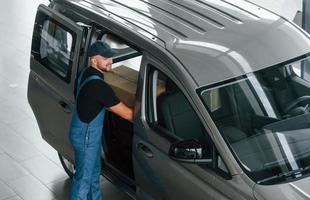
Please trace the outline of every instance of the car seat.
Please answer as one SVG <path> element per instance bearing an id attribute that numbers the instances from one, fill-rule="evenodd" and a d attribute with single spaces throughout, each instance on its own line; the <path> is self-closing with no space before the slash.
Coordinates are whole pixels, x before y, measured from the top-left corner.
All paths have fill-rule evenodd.
<path id="1" fill-rule="evenodd" d="M 297 98 L 292 89 L 288 84 L 286 79 L 284 75 L 285 71 L 284 73 L 285 68 L 283 67 L 284 68 L 279 68 L 266 71 L 262 75 L 265 80 L 268 84 L 269 88 L 273 89 L 272 90 L 273 96 L 277 103 L 276 104 L 282 116 L 283 115 L 287 113 L 284 113 L 284 112 L 286 108 L 289 104 L 291 102 L 295 99 Z"/>
<path id="2" fill-rule="evenodd" d="M 207 142 L 206 139 L 207 135 L 204 128 L 201 123 L 199 118 L 184 95 L 170 80 L 167 80 L 166 85 L 166 92 L 160 95 L 157 100 L 158 106 L 157 105 L 158 113 L 158 121 L 160 125 L 167 129 L 170 133 L 175 135 L 183 139 L 196 139 L 201 142 Z"/>

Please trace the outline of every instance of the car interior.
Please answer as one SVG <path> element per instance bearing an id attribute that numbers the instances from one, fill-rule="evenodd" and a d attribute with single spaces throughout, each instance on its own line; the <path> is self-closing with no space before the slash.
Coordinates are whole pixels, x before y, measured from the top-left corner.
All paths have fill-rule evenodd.
<path id="1" fill-rule="evenodd" d="M 193 108 L 185 96 L 179 88 L 175 84 L 171 79 L 165 77 L 165 80 L 159 80 L 162 82 L 164 82 L 165 88 L 164 92 L 158 93 L 157 91 L 157 109 L 158 117 L 157 121 L 158 125 L 166 129 L 168 133 L 169 133 L 175 136 L 180 140 L 193 139 L 197 140 L 203 147 L 204 151 L 204 157 L 210 158 L 212 154 L 212 142 L 210 137 Z"/>
<path id="2" fill-rule="evenodd" d="M 291 66 L 287 65 L 268 69 L 257 72 L 255 77 L 260 84 L 263 92 L 271 106 L 273 112 L 265 110 L 267 103 L 259 102 L 254 95 L 258 95 L 259 91 L 253 84 L 249 84 L 245 81 L 241 81 L 235 84 L 216 89 L 219 96 L 221 106 L 211 112 L 210 105 L 208 105 L 210 113 L 223 137 L 242 162 L 242 164 L 247 170 L 251 171 L 260 170 L 277 166 L 279 158 L 279 155 L 275 155 L 276 149 L 281 153 L 281 147 L 278 140 L 273 134 L 267 134 L 263 131 L 268 125 L 285 120 L 289 123 L 288 119 L 305 114 L 310 112 L 303 107 L 308 107 L 310 102 L 307 96 L 310 91 L 310 83 L 295 74 L 292 70 Z M 302 151 L 303 147 L 296 149 L 292 144 L 298 142 L 303 136 L 302 130 L 300 134 L 293 137 L 286 135 L 287 145 L 291 145 L 291 151 L 296 155 Z M 204 97 L 207 98 L 207 92 Z M 301 110 L 299 113 L 295 110 Z M 272 169 L 276 171 L 281 169 Z"/>

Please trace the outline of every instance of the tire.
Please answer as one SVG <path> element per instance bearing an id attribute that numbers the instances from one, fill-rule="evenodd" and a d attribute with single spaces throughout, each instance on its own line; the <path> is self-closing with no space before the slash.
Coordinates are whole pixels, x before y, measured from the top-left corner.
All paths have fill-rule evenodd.
<path id="1" fill-rule="evenodd" d="M 75 172 L 75 168 L 74 164 L 73 164 L 63 156 L 59 153 L 58 154 L 59 158 L 62 166 L 67 174 L 70 178 L 73 178 L 73 176 Z"/>

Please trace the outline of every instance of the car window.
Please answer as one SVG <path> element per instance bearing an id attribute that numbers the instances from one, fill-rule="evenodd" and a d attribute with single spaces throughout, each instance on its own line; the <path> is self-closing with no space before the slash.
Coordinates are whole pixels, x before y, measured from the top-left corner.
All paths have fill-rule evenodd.
<path id="1" fill-rule="evenodd" d="M 297 76 L 301 77 L 301 73 L 302 63 L 294 63 L 291 65 L 293 70 Z"/>
<path id="2" fill-rule="evenodd" d="M 154 70 L 151 74 L 151 79 L 150 83 L 152 92 L 150 93 L 152 101 L 152 117 L 155 125 L 165 129 L 167 133 L 181 140 L 191 139 L 195 139 L 204 144 L 209 144 L 210 142 L 208 135 L 199 118 L 190 103 L 185 96 L 179 87 L 169 78 L 164 74 L 158 70 Z"/>
<path id="3" fill-rule="evenodd" d="M 218 153 L 213 154 L 215 148 L 210 136 L 207 132 L 189 101 L 179 87 L 167 76 L 162 72 L 154 68 L 148 71 L 148 90 L 147 94 L 148 98 L 147 102 L 148 106 L 147 111 L 148 121 L 154 129 L 158 132 L 177 138 L 179 140 L 195 139 L 202 145 L 204 153 L 202 157 L 207 158 L 215 157 L 214 164 L 211 168 L 208 165 L 207 169 L 211 169 L 225 176 L 230 173 L 229 172 L 226 165 Z M 216 109 L 220 105 L 213 103 L 214 109 Z"/>
<path id="4" fill-rule="evenodd" d="M 291 71 L 310 64 L 310 57 L 305 55 L 283 63 L 265 68 L 261 70 L 210 86 L 205 86 L 198 90 L 204 103 L 220 133 L 246 174 L 251 178 L 258 183 L 269 184 L 274 184 L 274 181 L 284 181 L 285 179 L 276 180 L 272 178 L 280 174 L 287 174 L 307 168 L 310 163 L 310 158 L 308 149 L 310 138 L 308 121 L 310 100 L 308 95 L 310 91 L 310 83 L 297 75 Z M 294 166 L 291 168 L 286 168 L 286 166 Z M 213 103 L 213 99 L 218 102 Z M 218 109 L 216 105 L 220 105 Z"/>
<path id="5" fill-rule="evenodd" d="M 113 61 L 114 63 L 112 67 L 113 69 L 118 67 L 125 66 L 137 72 L 140 70 L 140 66 L 142 57 L 141 53 L 135 49 L 126 42 L 116 36 L 112 35 L 113 34 L 105 33 L 101 38 L 101 40 L 105 42 L 111 46 L 111 48 L 117 52 L 115 56 L 113 57 Z"/>
<path id="6" fill-rule="evenodd" d="M 32 51 L 35 59 L 42 64 L 42 65 L 50 70 L 59 77 L 67 82 L 70 82 L 71 69 L 74 52 L 75 34 L 62 25 L 44 15 L 37 21 L 34 33 L 34 37 L 37 44 L 32 47 Z"/>

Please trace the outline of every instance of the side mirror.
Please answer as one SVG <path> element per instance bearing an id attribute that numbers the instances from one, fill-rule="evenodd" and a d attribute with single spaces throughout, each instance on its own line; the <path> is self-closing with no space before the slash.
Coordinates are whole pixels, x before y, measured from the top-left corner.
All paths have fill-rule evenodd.
<path id="1" fill-rule="evenodd" d="M 169 156 L 173 159 L 177 161 L 189 163 L 201 163 L 199 164 L 206 163 L 212 163 L 213 160 L 204 158 L 204 150 L 202 146 L 198 141 L 193 139 L 189 139 L 172 144 L 169 151 Z"/>

